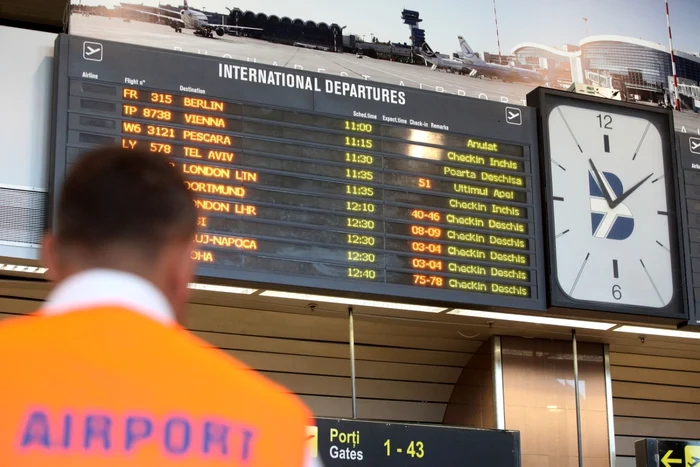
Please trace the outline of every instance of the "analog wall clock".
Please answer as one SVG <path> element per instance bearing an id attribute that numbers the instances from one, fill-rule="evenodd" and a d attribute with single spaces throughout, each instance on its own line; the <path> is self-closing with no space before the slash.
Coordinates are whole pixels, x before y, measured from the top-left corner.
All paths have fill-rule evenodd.
<path id="1" fill-rule="evenodd" d="M 548 239 L 550 305 L 554 306 L 688 319 L 684 305 L 679 229 L 677 214 L 679 180 L 674 146 L 672 114 L 668 111 L 540 88 L 528 95 L 528 104 L 538 107 L 544 187 L 545 215 Z"/>

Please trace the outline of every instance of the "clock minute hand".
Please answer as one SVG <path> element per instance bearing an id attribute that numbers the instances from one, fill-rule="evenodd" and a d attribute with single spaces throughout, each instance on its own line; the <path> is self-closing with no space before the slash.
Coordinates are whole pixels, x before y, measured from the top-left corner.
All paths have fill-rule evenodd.
<path id="1" fill-rule="evenodd" d="M 653 172 L 624 193 L 617 197 L 610 207 L 613 208 L 617 207 L 621 203 L 635 191 L 646 181 L 653 176 Z"/>
<path id="2" fill-rule="evenodd" d="M 594 175 L 608 205 L 612 210 L 613 206 L 613 201 L 611 196 L 607 189 L 603 179 L 592 160 L 593 159 L 589 159 L 589 163 L 594 173 Z"/>

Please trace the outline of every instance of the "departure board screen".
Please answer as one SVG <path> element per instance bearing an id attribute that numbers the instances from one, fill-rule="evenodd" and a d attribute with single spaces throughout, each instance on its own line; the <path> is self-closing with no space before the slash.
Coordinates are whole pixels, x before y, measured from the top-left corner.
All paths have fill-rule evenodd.
<path id="1" fill-rule="evenodd" d="M 685 255 L 686 281 L 688 285 L 688 307 L 690 312 L 689 325 L 694 326 L 700 326 L 700 136 L 686 133 L 675 133 L 681 162 L 681 199 L 680 210 L 682 237 L 685 244 L 684 249 L 689 253 Z"/>
<path id="2" fill-rule="evenodd" d="M 67 172 L 87 150 L 104 144 L 152 152 L 154 157 L 165 157 L 184 177 L 200 215 L 192 258 L 199 263 L 199 275 L 251 284 L 389 298 L 398 301 L 545 309 L 536 138 L 533 109 L 515 106 L 311 72 L 61 35 L 57 47 L 55 139 L 52 190 L 58 190 Z M 87 42 L 100 49 L 99 62 L 83 53 Z"/>

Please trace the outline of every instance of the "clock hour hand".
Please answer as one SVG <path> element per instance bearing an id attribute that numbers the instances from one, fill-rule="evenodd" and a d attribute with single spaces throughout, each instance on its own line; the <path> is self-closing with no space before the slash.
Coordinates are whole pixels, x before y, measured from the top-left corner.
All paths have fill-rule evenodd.
<path id="1" fill-rule="evenodd" d="M 609 207 L 612 209 L 614 207 L 612 198 L 602 177 L 592 160 L 589 157 L 589 163 L 592 169 L 597 182 Z"/>
<path id="2" fill-rule="evenodd" d="M 610 207 L 613 208 L 617 207 L 621 203 L 635 191 L 646 181 L 653 176 L 653 172 L 624 193 L 617 197 Z"/>

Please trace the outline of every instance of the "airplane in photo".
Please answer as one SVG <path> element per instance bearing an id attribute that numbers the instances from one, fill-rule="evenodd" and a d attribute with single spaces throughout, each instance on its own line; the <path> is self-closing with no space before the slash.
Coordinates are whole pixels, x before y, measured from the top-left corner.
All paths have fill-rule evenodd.
<path id="1" fill-rule="evenodd" d="M 472 71 L 462 60 L 445 57 L 433 51 L 431 47 L 427 43 L 423 43 L 421 49 L 421 53 L 416 54 L 424 60 L 426 65 L 430 64 L 432 70 L 444 69 L 450 71 L 461 74 L 468 74 Z"/>
<path id="2" fill-rule="evenodd" d="M 477 55 L 462 36 L 458 36 L 461 50 L 461 59 L 464 64 L 476 72 L 471 76 L 478 75 L 499 78 L 505 81 L 516 82 L 514 81 L 525 82 L 544 83 L 545 79 L 541 74 L 534 70 L 525 68 L 521 68 L 510 65 L 503 65 L 486 62 Z"/>
<path id="3" fill-rule="evenodd" d="M 164 19 L 177 32 L 182 32 L 183 28 L 194 30 L 194 34 L 203 37 L 212 38 L 215 32 L 219 37 L 224 35 L 226 29 L 247 30 L 261 30 L 261 28 L 256 28 L 219 24 L 211 24 L 207 15 L 202 12 L 193 9 L 188 6 L 188 1 L 184 0 L 184 7 L 180 12 L 158 6 L 159 10 L 177 15 L 179 15 L 179 19 L 169 16 L 137 9 L 125 6 L 123 8 Z"/>

